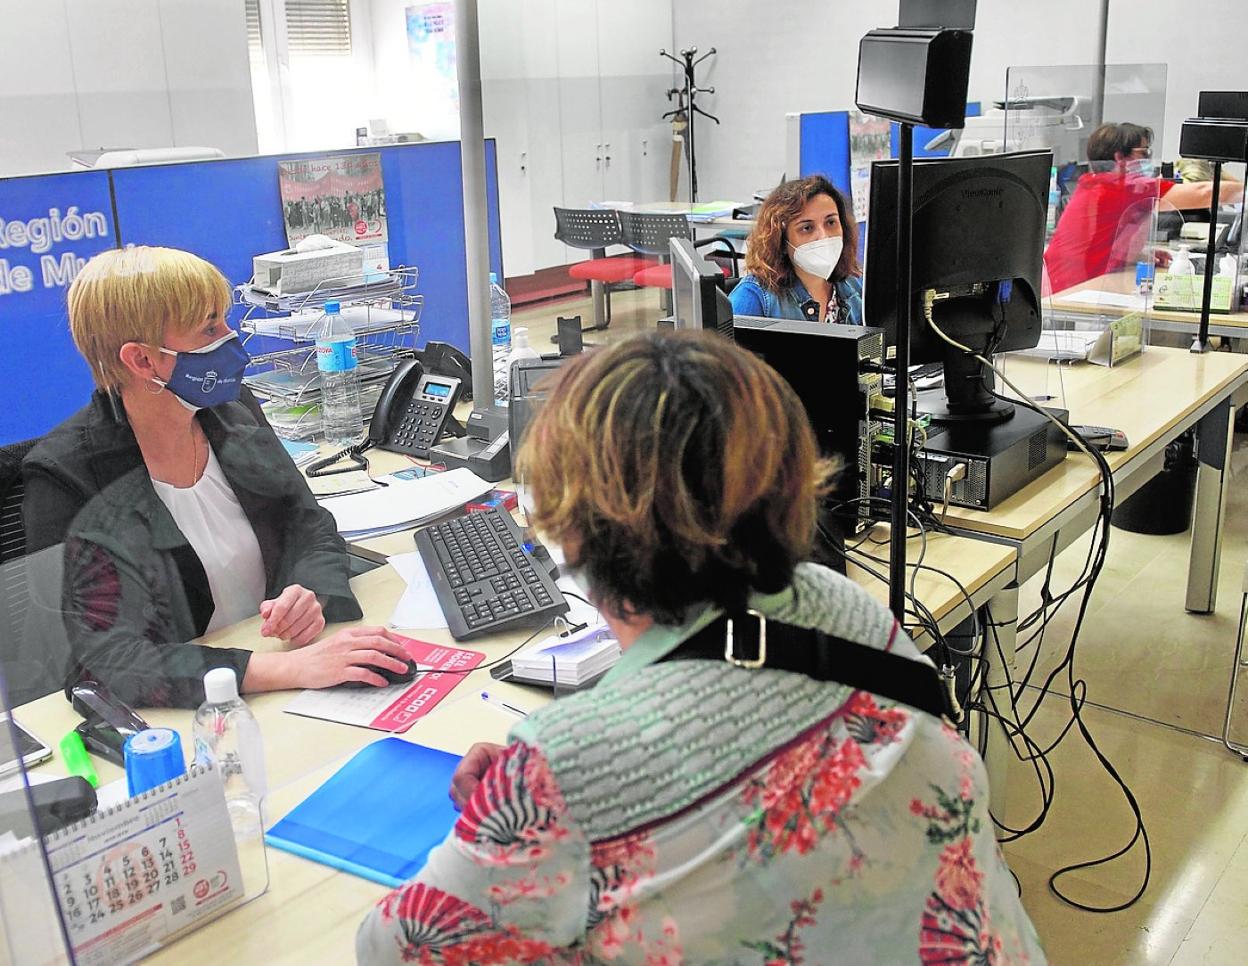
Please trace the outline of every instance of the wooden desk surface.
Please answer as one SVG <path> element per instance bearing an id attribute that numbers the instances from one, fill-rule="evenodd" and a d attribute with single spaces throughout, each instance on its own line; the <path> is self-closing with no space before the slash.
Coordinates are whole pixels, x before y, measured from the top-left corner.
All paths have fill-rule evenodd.
<path id="1" fill-rule="evenodd" d="M 150 963 L 194 963 L 339 964 L 353 961 L 354 932 L 369 908 L 387 892 L 384 887 L 272 848 L 268 852 L 269 892 L 156 953 Z M 266 821 L 271 824 L 300 802 L 354 752 L 384 736 L 380 732 L 282 713 L 293 692 L 247 696 L 264 735 L 270 792 L 265 804 Z M 496 682 L 483 670 L 472 673 L 438 708 L 411 728 L 402 738 L 462 755 L 476 741 L 504 742 L 514 718 L 476 698 L 483 687 L 523 709 L 534 709 L 549 700 L 541 690 Z M 1013 548 L 947 535 L 931 536 L 925 562 L 954 574 L 971 594 L 1014 563 Z M 368 622 L 385 623 L 404 585 L 397 573 L 389 565 L 356 578 L 352 582 Z M 79 719 L 59 693 L 19 707 L 14 717 L 53 746 Z M 939 620 L 964 601 L 962 593 L 950 580 L 929 571 L 920 571 L 915 590 Z M 258 617 L 212 635 L 206 643 L 271 650 L 275 643 L 258 637 Z M 189 739 L 193 711 L 159 709 L 142 711 L 150 725 L 174 728 Z M 487 662 L 499 659 L 527 637 L 528 631 L 503 635 L 463 645 L 485 653 Z M 856 569 L 851 575 L 883 602 L 888 594 L 884 583 Z M 404 632 L 430 642 L 454 643 L 446 629 Z M 122 777 L 121 769 L 96 760 L 102 784 Z M 62 776 L 67 770 L 58 755 L 37 770 Z M 887 559 L 889 545 L 870 545 L 872 555 Z M 401 535 L 404 551 L 411 546 L 410 533 Z M 918 556 L 918 540 L 912 540 L 911 560 Z"/>
<path id="2" fill-rule="evenodd" d="M 1107 274 L 1084 282 L 1069 289 L 1056 293 L 1045 301 L 1045 307 L 1067 312 L 1096 316 L 1120 317 L 1134 310 L 1112 305 L 1094 305 L 1079 301 L 1072 301 L 1071 296 L 1086 292 L 1101 292 L 1117 294 L 1133 294 L 1137 291 L 1134 270 Z M 1147 319 L 1189 324 L 1194 328 L 1199 325 L 1200 313 L 1155 308 L 1150 301 L 1146 313 Z M 1248 329 L 1248 311 L 1241 311 L 1231 313 L 1210 313 L 1211 324 L 1215 325 Z"/>
<path id="3" fill-rule="evenodd" d="M 1110 426 L 1125 431 L 1132 448 L 1126 451 L 1106 454 L 1110 467 L 1118 471 L 1190 413 L 1248 376 L 1248 356 L 1222 352 L 1195 355 L 1183 350 L 1155 346 L 1112 369 L 1086 363 L 1059 366 L 1034 357 L 1003 356 L 1005 374 L 1030 395 L 1050 394 L 1060 397 L 1051 404 L 1068 408 L 1072 423 Z M 989 512 L 950 507 L 947 522 L 962 529 L 1022 540 L 1097 486 L 1097 470 L 1089 458 L 1080 453 L 1069 453 L 1063 462 Z"/>

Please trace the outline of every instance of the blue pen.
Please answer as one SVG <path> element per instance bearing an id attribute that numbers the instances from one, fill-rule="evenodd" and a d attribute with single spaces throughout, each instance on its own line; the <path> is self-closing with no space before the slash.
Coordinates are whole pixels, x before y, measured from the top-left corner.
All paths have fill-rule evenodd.
<path id="1" fill-rule="evenodd" d="M 481 698 L 488 703 L 496 707 L 522 718 L 527 717 L 527 712 L 504 702 L 483 691 L 481 694 Z"/>

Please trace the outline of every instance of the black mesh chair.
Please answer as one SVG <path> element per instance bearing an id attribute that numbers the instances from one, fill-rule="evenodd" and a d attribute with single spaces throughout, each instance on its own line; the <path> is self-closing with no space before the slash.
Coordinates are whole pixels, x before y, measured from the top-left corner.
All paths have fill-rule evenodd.
<path id="1" fill-rule="evenodd" d="M 607 257 L 606 248 L 623 243 L 618 213 L 612 209 L 576 209 L 553 207 L 556 223 L 555 238 L 572 248 L 591 251 L 591 259 L 569 266 L 570 277 L 590 282 L 594 292 L 594 325 L 581 331 L 595 331 L 608 328 L 611 320 L 610 296 L 612 291 L 624 287 L 632 287 L 634 274 L 653 264 L 652 260 L 631 256 Z"/>
<path id="2" fill-rule="evenodd" d="M 639 270 L 632 278 L 637 286 L 660 288 L 670 290 L 672 286 L 672 271 L 669 261 L 669 243 L 672 238 L 693 239 L 693 233 L 688 217 L 682 213 L 620 211 L 619 216 L 624 243 L 638 253 L 657 256 L 661 262 Z M 713 237 L 693 241 L 696 248 L 701 248 L 716 245 L 722 246 L 723 251 L 713 253 L 730 259 L 734 269 L 720 263 L 720 268 L 727 277 L 739 274 L 735 268 L 740 255 L 726 238 Z"/>
<path id="3" fill-rule="evenodd" d="M 0 447 L 0 657 L 11 703 L 17 705 L 54 690 L 60 682 L 45 679 L 47 670 L 24 653 L 22 647 L 30 605 L 30 594 L 26 562 L 26 540 L 22 508 L 24 491 L 21 469 L 22 461 L 39 440 L 33 439 Z"/>

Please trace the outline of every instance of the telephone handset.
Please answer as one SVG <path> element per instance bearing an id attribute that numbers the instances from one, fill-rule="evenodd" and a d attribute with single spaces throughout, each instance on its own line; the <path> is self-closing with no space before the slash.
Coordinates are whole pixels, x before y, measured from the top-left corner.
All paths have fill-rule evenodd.
<path id="1" fill-rule="evenodd" d="M 424 373 L 421 363 L 416 360 L 402 360 L 391 374 L 377 402 L 365 440 L 311 465 L 305 470 L 308 477 L 316 477 L 368 468 L 363 453 L 374 447 L 420 458 L 428 458 L 430 447 L 447 431 L 462 435 L 463 431 L 451 414 L 459 398 L 461 382 L 456 378 Z M 329 468 L 344 458 L 351 460 L 351 465 Z"/>
<path id="2" fill-rule="evenodd" d="M 369 441 L 380 448 L 421 458 L 428 458 L 430 448 L 443 434 L 448 425 L 458 428 L 451 414 L 460 394 L 461 381 L 457 378 L 425 373 L 419 361 L 405 360 L 395 369 L 382 392 L 373 415 L 368 434 Z"/>

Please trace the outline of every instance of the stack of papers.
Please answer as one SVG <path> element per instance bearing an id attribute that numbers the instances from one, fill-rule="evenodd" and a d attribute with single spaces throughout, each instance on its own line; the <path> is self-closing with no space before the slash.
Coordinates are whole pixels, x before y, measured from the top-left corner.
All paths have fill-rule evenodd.
<path id="1" fill-rule="evenodd" d="M 460 468 L 418 479 L 398 481 L 366 492 L 327 497 L 320 502 L 334 516 L 339 533 L 349 541 L 369 538 L 407 529 L 438 518 L 489 492 L 495 486 L 466 469 Z"/>
<path id="2" fill-rule="evenodd" d="M 574 688 L 583 686 L 609 670 L 619 658 L 621 651 L 618 643 L 607 626 L 597 625 L 565 637 L 553 635 L 511 659 L 512 677 L 527 682 L 549 684 L 553 683 Z"/>

